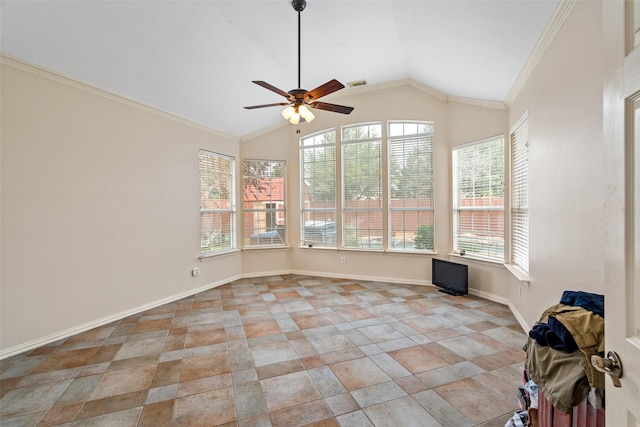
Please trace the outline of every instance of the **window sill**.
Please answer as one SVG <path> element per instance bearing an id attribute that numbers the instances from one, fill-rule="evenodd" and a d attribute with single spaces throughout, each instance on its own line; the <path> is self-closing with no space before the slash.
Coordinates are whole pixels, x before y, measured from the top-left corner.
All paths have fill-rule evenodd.
<path id="1" fill-rule="evenodd" d="M 310 245 L 302 245 L 297 247 L 300 249 L 317 250 L 334 251 L 338 251 L 337 247 L 318 246 Z"/>
<path id="2" fill-rule="evenodd" d="M 528 285 L 530 284 L 530 278 L 528 273 L 524 271 L 519 267 L 515 265 L 511 264 L 504 264 L 505 268 L 511 272 L 519 281 Z"/>
<path id="3" fill-rule="evenodd" d="M 271 250 L 287 250 L 291 248 L 290 246 L 286 245 L 282 245 L 278 246 L 248 246 L 243 248 L 242 251 L 252 251 Z"/>
<path id="4" fill-rule="evenodd" d="M 213 259 L 229 255 L 236 254 L 240 252 L 240 250 L 236 249 L 231 249 L 233 250 L 229 250 L 221 252 L 211 253 L 199 256 L 200 261 L 204 261 Z"/>
<path id="5" fill-rule="evenodd" d="M 389 249 L 383 252 L 393 254 L 398 254 L 403 255 L 401 254 L 412 255 L 419 255 L 433 257 L 438 255 L 438 253 L 434 251 L 424 250 L 409 250 L 393 249 Z"/>
<path id="6" fill-rule="evenodd" d="M 472 255 L 461 255 L 458 253 L 449 253 L 448 256 L 456 258 L 461 260 L 463 259 L 467 259 L 478 262 L 483 263 L 489 264 L 497 266 L 503 266 L 505 262 L 501 261 Z"/>
<path id="7" fill-rule="evenodd" d="M 433 256 L 437 256 L 437 252 L 427 251 L 419 251 L 397 250 L 387 250 L 371 248 L 341 248 L 333 247 L 313 246 L 303 245 L 298 247 L 299 249 L 318 250 L 324 250 L 340 252 L 358 252 L 363 253 L 405 255 Z"/>
<path id="8" fill-rule="evenodd" d="M 307 245 L 299 246 L 300 249 L 309 250 L 319 250 L 341 252 L 352 252 L 371 253 L 375 253 L 382 254 L 386 251 L 379 249 L 355 248 L 343 248 L 331 247 Z"/>

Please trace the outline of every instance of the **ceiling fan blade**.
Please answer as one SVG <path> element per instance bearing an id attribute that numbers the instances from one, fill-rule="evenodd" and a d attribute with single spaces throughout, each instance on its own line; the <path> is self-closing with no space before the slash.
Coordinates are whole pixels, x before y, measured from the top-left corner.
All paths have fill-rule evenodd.
<path id="1" fill-rule="evenodd" d="M 261 105 L 247 106 L 243 108 L 248 109 L 253 109 L 269 107 L 278 106 L 282 106 L 289 105 L 289 103 L 285 102 L 281 102 L 279 103 L 265 104 Z"/>
<path id="2" fill-rule="evenodd" d="M 293 96 L 290 94 L 268 83 L 263 81 L 251 81 L 254 83 L 258 85 L 274 92 L 289 99 L 293 99 Z"/>
<path id="3" fill-rule="evenodd" d="M 334 79 L 310 91 L 305 94 L 305 100 L 312 101 L 344 88 L 346 86 Z"/>
<path id="4" fill-rule="evenodd" d="M 309 104 L 312 108 L 345 114 L 350 114 L 354 109 L 354 107 L 345 106 L 334 104 L 322 102 L 314 102 Z"/>

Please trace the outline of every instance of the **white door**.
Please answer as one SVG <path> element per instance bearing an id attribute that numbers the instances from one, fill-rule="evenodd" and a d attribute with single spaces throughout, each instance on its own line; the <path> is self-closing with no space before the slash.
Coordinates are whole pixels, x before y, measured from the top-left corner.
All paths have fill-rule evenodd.
<path id="1" fill-rule="evenodd" d="M 607 153 L 605 168 L 607 180 L 606 212 L 608 225 L 605 249 L 605 330 L 606 350 L 617 352 L 622 363 L 621 388 L 614 387 L 610 379 L 606 378 L 606 423 L 608 427 L 640 427 L 640 0 L 603 0 L 603 13 L 605 58 L 604 106 L 604 141 Z"/>

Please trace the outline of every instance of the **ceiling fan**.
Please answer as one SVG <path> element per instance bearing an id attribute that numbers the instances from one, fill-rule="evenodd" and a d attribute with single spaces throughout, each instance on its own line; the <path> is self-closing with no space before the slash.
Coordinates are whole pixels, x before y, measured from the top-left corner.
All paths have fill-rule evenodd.
<path id="1" fill-rule="evenodd" d="M 345 114 L 350 114 L 354 108 L 340 105 L 316 101 L 320 98 L 344 88 L 345 86 L 337 80 L 333 79 L 314 89 L 309 91 L 300 88 L 301 84 L 300 75 L 300 21 L 301 13 L 305 8 L 307 3 L 306 0 L 293 0 L 292 5 L 293 9 L 298 12 L 298 88 L 286 92 L 264 81 L 251 81 L 254 83 L 286 98 L 287 102 L 283 102 L 243 107 L 246 109 L 253 109 L 277 106 L 287 106 L 282 113 L 283 117 L 288 120 L 293 124 L 298 124 L 301 119 L 307 122 L 312 121 L 315 117 L 309 108 L 323 110 Z"/>

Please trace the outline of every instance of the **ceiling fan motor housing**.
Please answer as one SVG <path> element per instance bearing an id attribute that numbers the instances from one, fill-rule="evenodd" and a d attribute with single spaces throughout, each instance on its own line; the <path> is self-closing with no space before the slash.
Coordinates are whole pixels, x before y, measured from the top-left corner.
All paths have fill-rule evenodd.
<path id="1" fill-rule="evenodd" d="M 308 111 L 307 107 L 334 112 L 345 114 L 350 114 L 353 108 L 345 106 L 323 102 L 318 102 L 317 99 L 337 91 L 344 88 L 344 85 L 337 80 L 333 79 L 318 87 L 310 91 L 300 88 L 300 12 L 304 10 L 307 4 L 306 0 L 292 0 L 292 6 L 298 13 L 298 88 L 285 92 L 278 88 L 264 81 L 254 81 L 252 82 L 286 98 L 288 102 L 284 102 L 244 107 L 247 109 L 252 109 L 277 106 L 289 105 L 283 112 L 288 114 L 292 111 L 298 113 L 298 109 L 302 107 Z M 311 117 L 304 117 L 307 122 L 313 120 L 313 115 L 309 113 Z"/>
<path id="2" fill-rule="evenodd" d="M 300 12 L 302 12 L 305 8 L 307 3 L 306 0 L 293 0 L 292 3 L 292 5 L 295 11 Z"/>

